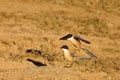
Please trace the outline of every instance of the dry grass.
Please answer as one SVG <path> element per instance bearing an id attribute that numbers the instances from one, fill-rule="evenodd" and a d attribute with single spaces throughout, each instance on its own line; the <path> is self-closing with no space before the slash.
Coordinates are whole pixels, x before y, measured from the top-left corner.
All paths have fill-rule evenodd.
<path id="1" fill-rule="evenodd" d="M 120 38 L 120 22 L 119 24 L 120 16 L 120 1 L 118 0 L 88 0 L 90 1 L 84 0 L 51 0 L 53 1 L 47 0 L 26 0 L 8 1 L 4 1 L 0 0 L 0 5 L 3 7 L 0 7 L 0 58 L 1 62 L 7 62 L 11 61 L 12 62 L 23 63 L 23 65 L 27 66 L 26 68 L 29 66 L 34 65 L 28 63 L 28 65 L 24 64 L 25 63 L 27 58 L 31 58 L 40 61 L 47 64 L 51 66 L 60 66 L 58 67 L 64 66 L 65 61 L 63 57 L 62 52 L 60 48 L 63 44 L 66 44 L 70 46 L 70 49 L 74 49 L 73 48 L 69 42 L 65 41 L 59 41 L 59 38 L 64 35 L 68 33 L 72 33 L 76 35 L 80 35 L 86 38 L 92 42 L 92 44 L 91 45 L 87 45 L 83 43 L 83 45 L 94 53 L 98 58 L 97 60 L 85 61 L 79 61 L 74 64 L 71 68 L 72 69 L 65 69 L 72 72 L 71 73 L 69 76 L 73 73 L 77 74 L 76 73 L 77 70 L 79 76 L 82 72 L 85 75 L 81 76 L 81 80 L 94 80 L 94 77 L 90 78 L 83 77 L 87 75 L 85 74 L 91 73 L 92 76 L 93 74 L 92 73 L 102 72 L 107 73 L 107 76 L 106 76 L 100 79 L 106 80 L 104 79 L 111 80 L 119 80 L 120 62 L 120 52 L 119 48 L 120 44 L 119 42 Z M 25 51 L 28 49 L 39 50 L 43 53 L 40 55 L 38 55 L 34 53 L 28 55 Z M 48 79 L 44 76 L 41 77 L 44 77 L 42 78 L 47 80 L 52 80 L 56 79 L 56 75 L 55 77 L 46 76 L 50 78 Z M 54 68 L 60 72 L 61 70 L 61 74 L 66 73 L 63 69 Z M 48 66 L 50 70 L 48 70 L 52 73 L 51 67 Z M 10 70 L 9 66 L 8 68 L 7 66 L 8 70 Z M 116 72 L 116 76 L 112 76 L 115 74 Z M 57 76 L 61 77 L 61 75 Z M 55 73 L 54 70 L 53 73 Z"/>

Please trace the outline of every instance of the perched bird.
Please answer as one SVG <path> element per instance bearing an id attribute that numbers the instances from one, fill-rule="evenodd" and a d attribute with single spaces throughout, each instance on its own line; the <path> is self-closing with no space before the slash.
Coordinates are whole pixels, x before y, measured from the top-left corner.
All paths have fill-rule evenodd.
<path id="1" fill-rule="evenodd" d="M 83 56 L 83 58 L 75 56 L 75 52 L 70 53 L 69 49 L 67 45 L 64 45 L 60 48 L 63 50 L 64 58 L 72 63 L 68 66 L 68 67 L 72 66 L 73 62 L 78 59 L 79 60 L 81 60 L 88 59 L 88 60 L 92 58 L 84 58 Z"/>
<path id="2" fill-rule="evenodd" d="M 84 43 L 90 44 L 91 42 L 79 36 L 75 36 L 71 34 L 68 34 L 64 36 L 59 39 L 60 40 L 67 40 L 71 42 L 77 49 L 77 50 L 81 49 L 86 53 L 93 58 L 97 59 L 96 58 L 96 56 L 92 54 L 89 50 L 86 49 L 81 46 L 81 41 L 86 42 Z"/>
<path id="3" fill-rule="evenodd" d="M 74 54 L 69 52 L 69 49 L 67 45 L 64 45 L 60 48 L 62 49 L 64 53 L 63 52 L 65 59 L 66 59 L 70 61 L 74 61 L 75 59 L 74 60 L 75 55 Z"/>
<path id="4" fill-rule="evenodd" d="M 71 34 L 68 34 L 64 36 L 59 39 L 60 40 L 67 40 L 71 42 L 76 48 L 81 48 L 81 42 L 79 41 L 82 41 L 88 44 L 90 44 L 90 42 L 83 38 L 79 36 L 75 36 Z"/>

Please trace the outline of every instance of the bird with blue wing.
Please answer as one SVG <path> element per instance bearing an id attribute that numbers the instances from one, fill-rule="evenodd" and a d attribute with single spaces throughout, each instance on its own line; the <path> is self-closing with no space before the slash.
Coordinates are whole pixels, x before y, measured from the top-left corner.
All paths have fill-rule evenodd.
<path id="1" fill-rule="evenodd" d="M 85 39 L 80 36 L 76 36 L 75 34 L 75 36 L 72 34 L 68 34 L 64 36 L 59 39 L 60 40 L 66 40 L 70 41 L 73 45 L 74 46 L 76 47 L 76 51 L 77 50 L 81 49 L 91 57 L 95 59 L 97 59 L 97 57 L 91 52 L 87 49 L 82 47 L 81 45 L 81 41 L 87 43 L 88 44 L 92 43 L 91 42 Z"/>

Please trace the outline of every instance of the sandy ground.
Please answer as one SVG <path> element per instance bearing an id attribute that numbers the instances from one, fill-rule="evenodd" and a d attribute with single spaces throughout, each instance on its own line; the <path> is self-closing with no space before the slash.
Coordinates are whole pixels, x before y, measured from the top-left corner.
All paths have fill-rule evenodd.
<path id="1" fill-rule="evenodd" d="M 120 80 L 120 23 L 120 5 L 119 7 L 120 1 L 118 0 L 104 0 L 106 1 L 94 0 L 96 1 L 90 0 L 88 1 L 86 0 L 36 0 L 0 0 L 0 80 L 74 80 Z M 99 58 L 96 60 L 92 60 L 88 61 L 84 60 L 75 62 L 73 66 L 69 68 L 63 67 L 65 62 L 66 62 L 63 57 L 62 52 L 60 48 L 63 44 L 68 44 L 71 50 L 74 48 L 68 41 L 60 41 L 59 38 L 64 35 L 69 33 L 73 33 L 72 34 L 81 36 L 91 41 L 90 45 L 83 43 L 81 44 L 85 47 L 95 54 Z M 89 56 L 85 54 L 81 50 L 80 56 L 84 56 L 89 57 Z M 28 50 L 32 50 L 34 52 L 25 52 Z"/>

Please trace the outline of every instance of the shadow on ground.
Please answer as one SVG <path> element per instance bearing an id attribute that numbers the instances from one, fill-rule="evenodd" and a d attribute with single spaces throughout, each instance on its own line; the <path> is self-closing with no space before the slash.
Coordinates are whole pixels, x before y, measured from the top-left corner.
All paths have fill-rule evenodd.
<path id="1" fill-rule="evenodd" d="M 40 50 L 28 49 L 27 48 L 26 53 L 32 53 L 36 55 L 41 55 L 41 51 Z"/>
<path id="2" fill-rule="evenodd" d="M 47 66 L 47 65 L 37 61 L 35 61 L 31 59 L 27 59 L 27 61 L 31 62 L 36 66 L 40 66 L 38 67 L 43 66 Z"/>

